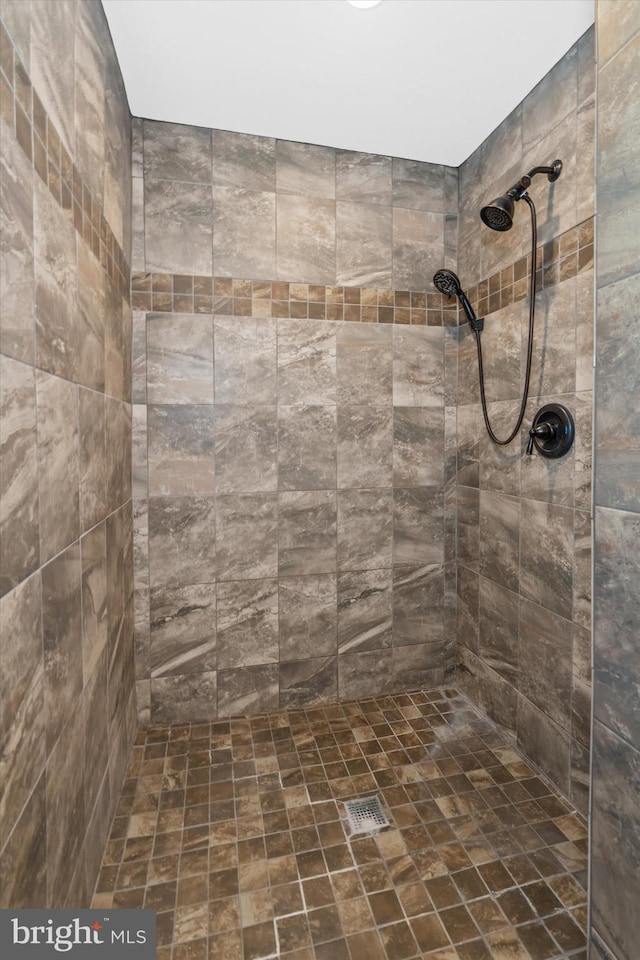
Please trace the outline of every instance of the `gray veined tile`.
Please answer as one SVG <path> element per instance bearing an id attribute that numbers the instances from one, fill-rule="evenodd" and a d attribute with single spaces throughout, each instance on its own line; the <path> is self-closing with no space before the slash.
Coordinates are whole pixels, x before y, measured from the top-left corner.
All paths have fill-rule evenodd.
<path id="1" fill-rule="evenodd" d="M 146 404 L 133 404 L 132 409 L 132 495 L 135 499 L 148 497 L 148 448 L 147 421 L 148 409 Z"/>
<path id="2" fill-rule="evenodd" d="M 279 583 L 279 658 L 283 661 L 304 660 L 321 656 L 334 656 L 337 652 L 337 591 L 335 573 L 307 576 L 281 577 Z"/>
<path id="3" fill-rule="evenodd" d="M 279 494 L 278 542 L 278 567 L 280 576 L 291 576 L 335 571 L 336 559 L 336 492 L 331 490 L 284 492 Z"/>
<path id="4" fill-rule="evenodd" d="M 213 720 L 217 715 L 217 675 L 215 671 L 184 676 L 175 676 L 155 678 L 151 680 L 151 705 L 150 714 L 152 723 L 166 724 Z"/>
<path id="5" fill-rule="evenodd" d="M 458 565 L 456 582 L 457 596 L 456 621 L 456 636 L 459 643 L 466 647 L 474 653 L 478 653 L 479 649 L 479 576 L 462 565 Z"/>
<path id="6" fill-rule="evenodd" d="M 33 231 L 33 169 L 18 143 L 11 135 L 3 136 L 3 150 L 0 159 L 0 264 L 0 299 L 2 306 L 0 313 L 0 346 L 4 354 L 32 364 L 35 356 Z"/>
<path id="7" fill-rule="evenodd" d="M 215 317 L 214 322 L 215 371 L 215 403 L 275 403 L 277 398 L 277 341 L 276 334 L 277 324 L 276 320 L 238 317 Z"/>
<path id="8" fill-rule="evenodd" d="M 275 491 L 277 487 L 277 410 L 276 406 L 258 405 L 247 406 L 231 405 L 216 405 L 215 412 L 216 490 L 218 495 Z"/>
<path id="9" fill-rule="evenodd" d="M 591 739 L 592 672 L 591 662 L 592 656 L 591 645 L 591 632 L 574 624 L 572 663 L 571 722 L 571 734 L 573 739 L 578 741 L 585 749 L 589 750 Z"/>
<path id="10" fill-rule="evenodd" d="M 329 489 L 336 487 L 337 439 L 337 429 L 336 408 L 331 406 L 313 405 L 285 406 L 278 406 L 278 481 L 280 490 L 305 489 Z"/>
<path id="11" fill-rule="evenodd" d="M 393 412 L 393 481 L 395 486 L 405 487 L 439 485 L 444 484 L 444 471 L 443 466 L 445 437 L 444 428 L 444 410 L 419 407 L 407 407 L 395 406 Z"/>
<path id="12" fill-rule="evenodd" d="M 40 1 L 33 10 L 31 21 L 30 68 L 31 81 L 41 98 L 45 109 L 68 152 L 73 156 L 74 146 L 75 58 L 74 54 L 76 6 L 65 3 L 53 4 Z M 51 37 L 56 37 L 55 57 L 51 55 Z"/>
<path id="13" fill-rule="evenodd" d="M 152 314 L 147 316 L 147 398 L 149 403 L 167 404 L 172 403 L 196 404 L 201 403 L 213 403 L 213 329 L 211 316 L 174 315 L 170 316 Z"/>
<path id="14" fill-rule="evenodd" d="M 215 535 L 213 498 L 201 497 L 156 497 L 149 501 L 149 541 L 150 575 L 152 589 L 173 587 L 185 584 L 212 583 L 215 579 Z"/>
<path id="15" fill-rule="evenodd" d="M 328 147 L 291 141 L 280 140 L 276 141 L 276 184 L 278 193 L 293 194 L 300 194 L 310 197 L 335 199 L 335 149 Z"/>
<path id="16" fill-rule="evenodd" d="M 278 399 L 280 404 L 288 405 L 305 404 L 336 405 L 336 324 L 328 321 L 281 320 L 278 324 Z"/>
<path id="17" fill-rule="evenodd" d="M 212 248 L 213 233 L 212 222 L 212 189 L 210 185 L 163 180 L 146 180 L 145 185 L 145 245 L 146 267 L 149 272 L 187 274 L 211 276 L 213 271 Z"/>
<path id="18" fill-rule="evenodd" d="M 369 204 L 338 201 L 336 205 L 336 283 L 351 286 L 373 286 L 381 288 L 391 287 L 392 273 L 392 217 L 390 208 Z"/>
<path id="19" fill-rule="evenodd" d="M 445 670 L 448 665 L 442 640 L 428 643 L 420 643 L 403 646 L 396 646 L 393 650 L 393 689 L 398 691 L 435 686 L 444 682 Z"/>
<path id="20" fill-rule="evenodd" d="M 78 305 L 75 313 L 76 335 L 79 339 L 78 361 L 76 369 L 78 382 L 96 390 L 104 391 L 106 370 L 105 358 L 107 318 L 107 310 L 113 306 L 118 314 L 122 312 L 107 295 L 108 280 L 100 263 L 83 243 L 77 243 L 77 267 Z"/>
<path id="21" fill-rule="evenodd" d="M 438 327 L 403 327 L 395 326 L 393 330 L 393 403 L 398 406 L 439 408 L 444 405 L 444 341 L 442 329 Z"/>
<path id="22" fill-rule="evenodd" d="M 393 190 L 392 199 L 393 206 L 440 213 L 445 212 L 444 199 L 444 169 L 441 165 L 405 159 L 394 157 L 392 161 Z"/>
<path id="23" fill-rule="evenodd" d="M 336 205 L 335 200 L 322 199 L 311 196 L 297 196 L 277 193 L 277 276 L 278 280 L 325 284 L 334 284 L 336 275 L 335 212 Z"/>
<path id="24" fill-rule="evenodd" d="M 350 323 L 339 325 L 337 332 L 337 395 L 339 404 L 352 404 L 357 405 L 370 404 L 380 406 L 391 403 L 392 394 L 393 349 L 392 344 L 393 330 L 391 325 L 379 325 Z"/>
<path id="25" fill-rule="evenodd" d="M 276 493 L 217 496 L 216 505 L 217 574 L 218 581 L 225 580 L 260 579 L 277 576 L 278 566 L 278 503 Z"/>
<path id="26" fill-rule="evenodd" d="M 444 236 L 444 215 L 416 209 L 405 209 L 393 206 L 393 288 L 404 290 L 428 290 L 433 274 L 441 265 Z"/>
<path id="27" fill-rule="evenodd" d="M 278 661 L 278 584 L 276 579 L 233 581 L 218 584 L 217 597 L 217 627 L 218 649 L 217 661 L 219 669 L 248 666 Z"/>
<path id="28" fill-rule="evenodd" d="M 409 644 L 439 641 L 443 638 L 444 569 L 440 563 L 423 565 L 395 566 L 393 572 L 393 647 Z"/>
<path id="29" fill-rule="evenodd" d="M 519 694 L 517 709 L 517 731 L 518 745 L 541 769 L 566 796 L 568 790 L 568 783 L 571 740 L 567 733 L 525 697 Z"/>
<path id="30" fill-rule="evenodd" d="M 105 402 L 106 448 L 109 452 L 106 464 L 107 503 L 109 510 L 113 511 L 131 498 L 132 468 L 132 444 L 131 409 L 130 405 L 107 396 Z"/>
<path id="31" fill-rule="evenodd" d="M 516 497 L 521 496 L 521 480 L 529 470 L 531 475 L 530 489 L 544 489 L 544 482 L 537 482 L 539 472 L 545 480 L 547 476 L 546 469 L 537 462 L 543 457 L 524 457 L 528 435 L 527 429 L 522 428 L 508 445 L 495 444 L 488 434 L 481 419 L 478 424 L 480 463 L 479 461 L 480 489 Z M 505 440 L 511 433 L 517 421 L 520 408 L 520 401 L 515 400 L 488 402 L 487 409 L 492 428 L 500 440 Z M 526 423 L 530 423 L 534 412 L 537 408 L 537 403 L 533 400 L 533 409 Z M 569 476 L 572 477 L 572 465 L 568 470 Z M 566 465 L 563 471 L 563 477 L 567 472 Z"/>
<path id="32" fill-rule="evenodd" d="M 577 84 L 578 50 L 576 45 L 554 66 L 528 95 L 523 102 L 523 140 L 525 148 L 535 143 L 544 135 L 555 127 L 559 121 L 577 108 Z"/>
<path id="33" fill-rule="evenodd" d="M 109 472 L 106 443 L 106 413 L 105 398 L 97 392 L 79 388 L 79 477 L 80 521 L 82 531 L 88 530 L 105 517 L 108 511 L 108 499 L 107 480 Z M 110 451 L 110 456 L 114 455 L 114 451 Z"/>
<path id="34" fill-rule="evenodd" d="M 38 463 L 36 425 L 36 382 L 34 369 L 5 357 L 0 357 L 0 412 L 2 419 L 0 438 L 0 450 L 3 465 L 1 486 L 2 504 L 0 512 L 0 596 L 7 592 L 36 568 L 39 560 Z"/>
<path id="35" fill-rule="evenodd" d="M 391 567 L 393 547 L 393 498 L 391 489 L 378 488 L 371 490 L 340 490 L 338 494 L 338 567 L 339 571 L 366 570 Z"/>
<path id="36" fill-rule="evenodd" d="M 44 909 L 48 904 L 46 884 L 47 873 L 45 775 L 44 771 L 21 812 L 18 822 L 3 850 L 3 873 L 2 903 L 5 908 L 10 904 L 13 910 L 19 907 L 32 908 L 32 904 Z"/>
<path id="37" fill-rule="evenodd" d="M 527 554 L 524 542 L 520 553 L 520 502 L 516 499 L 483 491 L 480 495 L 480 572 L 485 576 L 512 590 L 516 590 L 518 586 L 519 556 Z M 526 530 L 526 520 L 521 525 Z"/>
<path id="38" fill-rule="evenodd" d="M 338 577 L 338 644 L 340 654 L 363 651 L 382 649 L 392 644 L 392 571 L 388 569 L 342 573 Z"/>
<path id="39" fill-rule="evenodd" d="M 214 494 L 214 409 L 212 405 L 149 405 L 147 429 L 148 437 L 148 480 L 150 496 L 163 495 Z"/>
<path id="40" fill-rule="evenodd" d="M 55 902 L 59 891 L 67 890 L 71 883 L 80 854 L 85 830 L 84 803 L 84 775 L 85 761 L 84 738 L 84 719 L 80 701 L 70 712 L 70 717 L 48 758 L 46 781 L 47 834 L 47 867 L 48 903 Z M 59 824 L 73 825 L 73 829 L 61 830 Z"/>
<path id="41" fill-rule="evenodd" d="M 197 583 L 188 585 L 164 586 L 151 590 L 150 607 L 150 667 L 152 679 L 165 676 L 203 674 L 216 667 L 216 589 L 213 583 Z"/>
<path id="42" fill-rule="evenodd" d="M 392 157 L 352 151 L 336 150 L 336 196 L 338 200 L 346 200 L 359 203 L 376 204 L 391 206 L 392 200 Z"/>
<path id="43" fill-rule="evenodd" d="M 457 552 L 458 562 L 478 573 L 480 562 L 480 498 L 479 489 L 472 487 L 458 486 L 456 506 L 457 518 Z"/>
<path id="44" fill-rule="evenodd" d="M 280 706 L 292 708 L 308 706 L 337 699 L 337 657 L 324 657 L 301 661 L 285 662 L 280 663 L 279 681 L 280 685 Z"/>
<path id="45" fill-rule="evenodd" d="M 107 573 L 106 524 L 102 522 L 84 535 L 81 541 L 82 567 L 82 659 L 83 681 L 95 672 L 108 640 L 107 601 Z"/>
<path id="46" fill-rule="evenodd" d="M 338 407 L 337 482 L 338 488 L 365 488 L 390 486 L 392 481 L 392 437 L 393 423 L 392 408 L 388 406 L 383 407 L 343 405 Z"/>
<path id="47" fill-rule="evenodd" d="M 493 670 L 516 687 L 518 683 L 520 654 L 519 647 L 519 595 L 482 576 L 479 581 L 478 606 L 479 654 Z"/>
<path id="48" fill-rule="evenodd" d="M 519 690 L 532 702 L 564 729 L 571 732 L 571 697 L 572 651 L 574 627 L 571 622 L 537 605 L 522 599 L 520 611 L 520 667 Z"/>
<path id="49" fill-rule="evenodd" d="M 482 337 L 484 375 L 486 396 L 489 401 L 519 400 L 522 392 L 521 355 L 526 349 L 528 329 L 528 300 L 521 300 L 494 312 L 487 317 Z M 467 360 L 466 376 L 478 377 L 477 349 L 474 342 L 470 349 L 473 355 Z M 536 332 L 545 324 L 543 306 L 539 305 L 536 310 Z M 532 373 L 532 394 L 541 393 L 540 385 Z M 499 436 L 507 435 L 510 429 L 498 423 L 495 429 Z M 536 350 L 543 351 L 543 343 L 536 343 Z M 545 357 L 545 370 L 547 361 Z"/>
<path id="50" fill-rule="evenodd" d="M 144 175 L 146 179 L 187 181 L 207 184 L 211 182 L 211 130 L 195 126 L 144 120 L 143 125 L 144 149 Z"/>
<path id="51" fill-rule="evenodd" d="M 573 574 L 573 509 L 566 507 L 523 499 L 521 513 L 520 594 L 569 620 L 572 614 Z"/>
<path id="52" fill-rule="evenodd" d="M 338 657 L 338 689 L 340 699 L 354 699 L 380 695 L 391 691 L 393 684 L 393 658 L 392 649 L 387 649 L 344 654 Z"/>
<path id="53" fill-rule="evenodd" d="M 465 486 L 474 487 L 479 487 L 479 468 L 480 446 L 482 435 L 482 425 L 480 408 L 478 404 L 465 404 L 459 404 L 456 411 L 457 419 L 457 475 L 458 483 Z"/>
<path id="54" fill-rule="evenodd" d="M 220 717 L 235 716 L 245 714 L 263 713 L 267 711 L 277 709 L 279 705 L 279 665 L 276 663 L 218 671 L 218 711 Z"/>
<path id="55" fill-rule="evenodd" d="M 393 565 L 406 564 L 436 564 L 444 562 L 444 516 L 443 493 L 441 487 L 416 487 L 414 488 L 396 488 L 393 492 L 394 506 L 393 529 Z"/>
<path id="56" fill-rule="evenodd" d="M 215 187 L 213 191 L 213 250 L 216 276 L 262 279 L 270 279 L 276 274 L 276 198 L 274 193 L 256 191 L 231 187 Z"/>
<path id="57" fill-rule="evenodd" d="M 212 173 L 214 186 L 222 186 L 274 192 L 276 188 L 276 141 L 272 138 L 244 134 L 221 130 L 214 130 L 212 146 Z"/>

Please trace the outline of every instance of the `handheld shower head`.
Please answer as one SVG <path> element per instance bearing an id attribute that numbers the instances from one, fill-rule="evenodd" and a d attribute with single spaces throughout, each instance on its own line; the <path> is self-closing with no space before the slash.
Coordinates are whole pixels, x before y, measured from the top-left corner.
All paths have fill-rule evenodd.
<path id="1" fill-rule="evenodd" d="M 482 221 L 493 230 L 503 232 L 511 229 L 513 223 L 514 203 L 522 199 L 531 183 L 533 176 L 540 173 L 546 173 L 549 182 L 555 182 L 560 176 L 563 165 L 561 160 L 554 160 L 551 166 L 540 166 L 532 168 L 529 172 L 522 176 L 519 181 L 502 196 L 498 197 L 491 203 L 482 208 L 480 214 Z"/>
<path id="2" fill-rule="evenodd" d="M 458 297 L 466 315 L 468 321 L 474 329 L 478 328 L 477 324 L 482 324 L 483 321 L 478 321 L 472 307 L 461 287 L 459 279 L 454 272 L 443 269 L 436 272 L 433 277 L 433 281 L 434 285 L 439 292 L 445 295 L 449 298 L 454 294 Z M 480 325 L 479 329 L 483 329 Z"/>

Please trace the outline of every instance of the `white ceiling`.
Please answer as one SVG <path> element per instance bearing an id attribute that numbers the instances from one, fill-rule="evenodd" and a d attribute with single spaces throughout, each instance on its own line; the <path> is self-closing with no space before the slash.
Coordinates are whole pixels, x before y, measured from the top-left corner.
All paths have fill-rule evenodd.
<path id="1" fill-rule="evenodd" d="M 594 0 L 384 0 L 372 9 L 357 9 L 344 0 L 103 0 L 134 115 L 458 166 L 512 110 L 594 21 Z"/>

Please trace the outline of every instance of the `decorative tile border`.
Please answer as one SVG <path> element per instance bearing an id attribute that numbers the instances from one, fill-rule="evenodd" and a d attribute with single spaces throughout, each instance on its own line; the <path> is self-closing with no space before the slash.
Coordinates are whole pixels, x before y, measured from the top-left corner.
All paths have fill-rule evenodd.
<path id="1" fill-rule="evenodd" d="M 77 169 L 32 85 L 31 80 L 4 26 L 0 22 L 0 115 L 49 191 L 61 208 L 69 212 L 77 233 L 81 236 L 122 296 L 130 300 L 130 266 L 98 203 Z"/>
<path id="2" fill-rule="evenodd" d="M 594 262 L 594 216 L 537 248 L 537 290 L 546 289 L 593 268 Z M 504 269 L 481 281 L 467 290 L 467 296 L 479 316 L 485 316 L 527 297 L 529 292 L 529 276 L 531 255 L 518 260 Z"/>
<path id="3" fill-rule="evenodd" d="M 449 303 L 438 293 L 296 283 L 183 275 L 139 273 L 132 276 L 132 305 L 135 310 L 172 313 L 211 313 L 222 315 L 307 319 L 424 325 L 457 325 L 457 306 Z"/>

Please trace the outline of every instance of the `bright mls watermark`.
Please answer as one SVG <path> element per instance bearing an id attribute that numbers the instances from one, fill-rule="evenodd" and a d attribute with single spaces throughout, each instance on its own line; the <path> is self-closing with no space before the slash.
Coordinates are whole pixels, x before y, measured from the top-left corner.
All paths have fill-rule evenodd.
<path id="1" fill-rule="evenodd" d="M 25 909 L 18 910 L 2 909 L 0 913 L 0 956 L 18 960 L 42 960 L 63 955 L 71 956 L 75 960 L 99 960 L 156 960 L 156 914 L 154 910 L 115 909 L 111 910 Z"/>

